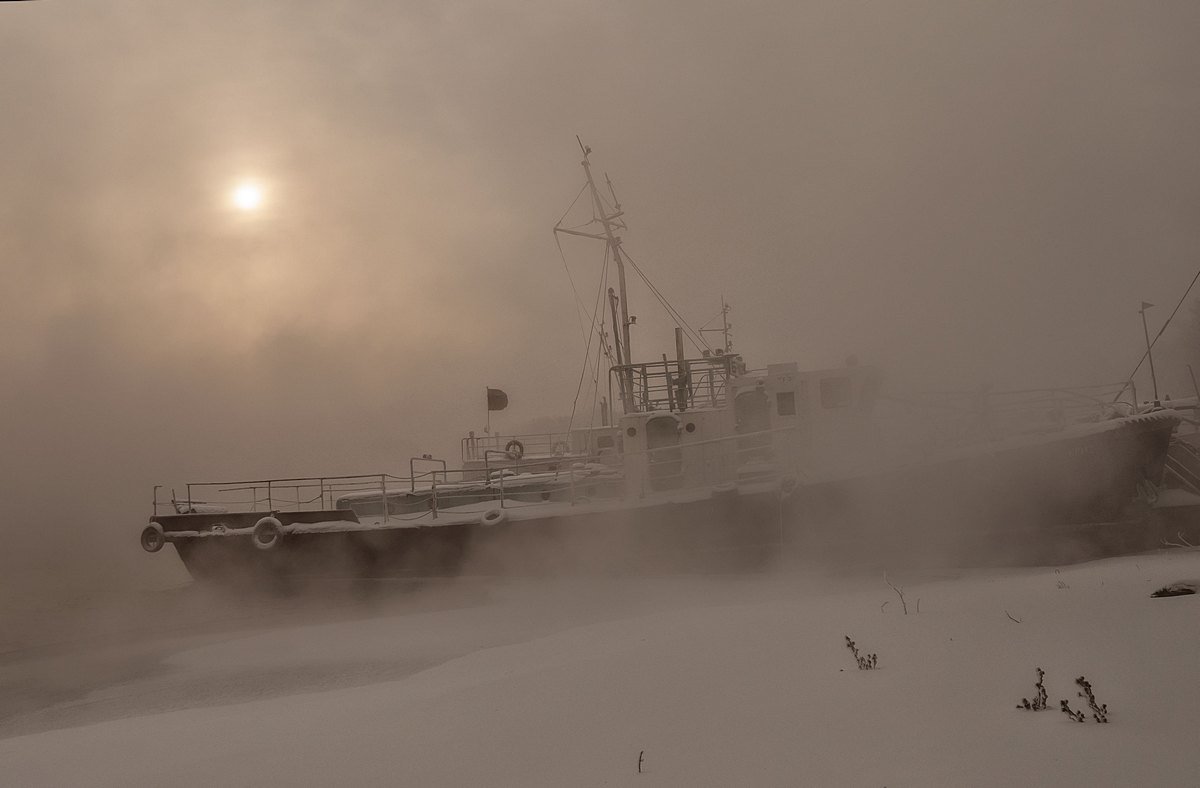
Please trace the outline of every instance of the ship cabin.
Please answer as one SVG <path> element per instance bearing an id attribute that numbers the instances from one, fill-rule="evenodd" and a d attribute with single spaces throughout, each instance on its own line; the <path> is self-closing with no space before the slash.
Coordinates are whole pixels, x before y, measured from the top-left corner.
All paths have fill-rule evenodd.
<path id="1" fill-rule="evenodd" d="M 814 480 L 845 471 L 860 463 L 875 442 L 873 415 L 882 380 L 877 368 L 859 365 L 850 359 L 845 367 L 801 371 L 796 363 L 770 364 L 766 369 L 745 375 L 730 382 L 731 402 L 736 433 L 757 435 L 756 442 L 762 446 L 760 457 L 803 474 L 805 479 Z"/>
<path id="2" fill-rule="evenodd" d="M 627 409 L 617 422 L 623 447 L 626 493 L 633 496 L 669 490 L 683 490 L 770 477 L 822 477 L 821 470 L 846 467 L 860 457 L 863 443 L 871 438 L 871 415 L 881 380 L 876 369 L 851 363 L 841 368 L 801 371 L 796 363 L 772 364 L 764 370 L 748 370 L 737 354 L 716 354 L 697 359 L 683 359 L 613 367 L 610 379 Z"/>

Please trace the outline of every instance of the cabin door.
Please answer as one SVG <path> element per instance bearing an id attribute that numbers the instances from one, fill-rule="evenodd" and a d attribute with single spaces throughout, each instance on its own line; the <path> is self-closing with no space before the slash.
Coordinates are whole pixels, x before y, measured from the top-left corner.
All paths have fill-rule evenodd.
<path id="1" fill-rule="evenodd" d="M 762 390 L 757 388 L 737 395 L 734 401 L 735 431 L 748 436 L 738 439 L 738 464 L 754 459 L 767 459 L 770 453 L 771 437 L 767 432 L 771 427 L 768 395 Z"/>
<path id="2" fill-rule="evenodd" d="M 651 488 L 656 491 L 680 487 L 682 479 L 682 455 L 679 446 L 680 439 L 678 422 L 676 418 L 669 416 L 657 416 L 646 421 L 646 442 L 648 450 L 648 472 Z"/>

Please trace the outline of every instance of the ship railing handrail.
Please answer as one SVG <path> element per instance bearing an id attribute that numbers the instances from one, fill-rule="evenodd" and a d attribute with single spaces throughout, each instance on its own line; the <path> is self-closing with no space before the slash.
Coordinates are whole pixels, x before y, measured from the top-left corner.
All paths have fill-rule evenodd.
<path id="1" fill-rule="evenodd" d="M 469 435 L 460 439 L 460 456 L 462 462 L 486 459 L 487 452 L 503 452 L 511 441 L 519 441 L 522 445 L 524 453 L 534 453 L 543 448 L 548 456 L 559 456 L 572 453 L 572 437 L 579 429 L 566 432 L 554 432 L 534 433 Z"/>
<path id="2" fill-rule="evenodd" d="M 573 457 L 570 466 L 544 471 L 545 462 L 526 463 L 526 467 L 539 467 L 543 469 L 522 473 L 520 461 L 505 467 L 481 480 L 467 480 L 465 475 L 478 472 L 478 468 L 436 469 L 408 477 L 387 473 L 281 477 L 274 479 L 187 483 L 184 501 L 159 502 L 157 485 L 154 492 L 154 515 L 158 517 L 160 504 L 169 503 L 179 512 L 180 504 L 185 506 L 184 512 L 192 512 L 196 506 L 226 506 L 249 503 L 253 512 L 265 504 L 265 511 L 298 510 L 319 501 L 322 508 L 333 509 L 337 499 L 349 494 L 378 494 L 383 501 L 405 493 L 387 483 L 407 483 L 410 493 L 415 492 L 417 479 L 429 479 L 429 487 L 421 487 L 420 492 L 430 494 L 434 500 L 435 518 L 440 477 L 442 487 L 452 499 L 461 488 L 477 483 L 484 489 L 494 486 L 500 490 L 502 502 L 505 486 L 521 485 L 517 494 L 525 495 L 556 491 L 558 487 L 551 485 L 540 488 L 533 483 L 540 481 L 555 482 L 565 475 L 570 486 L 579 478 L 591 478 L 595 481 L 613 481 L 612 477 L 605 478 L 594 466 L 611 468 L 614 476 L 621 477 L 623 463 L 642 454 L 651 460 L 666 455 L 669 463 L 677 460 L 667 453 L 732 443 L 734 458 L 770 449 L 770 443 L 743 444 L 766 436 L 795 431 L 797 427 L 789 426 L 770 430 L 740 433 L 715 438 L 618 453 L 594 454 Z M 250 499 L 214 499 L 209 496 L 199 497 L 194 492 L 213 487 L 217 493 L 251 492 Z M 460 474 L 464 480 L 457 482 L 448 480 L 451 474 Z M 383 514 L 386 520 L 389 514 L 385 505 Z M 711 479 L 700 486 L 719 482 Z M 268 494 L 264 497 L 258 493 L 264 490 Z M 685 461 L 681 453 L 678 461 Z"/>
<path id="3" fill-rule="evenodd" d="M 312 486 L 320 482 L 350 482 L 363 486 L 369 485 L 372 481 L 382 479 L 398 482 L 410 482 L 413 477 L 381 472 L 361 474 L 317 475 L 226 481 L 189 482 L 192 487 L 221 487 L 228 491 L 243 491 L 269 484 L 287 488 L 297 486 Z M 705 445 L 717 444 L 797 431 L 800 427 L 793 425 L 758 431 L 738 433 L 712 438 L 638 450 L 627 450 L 613 454 L 596 454 L 582 455 L 575 461 L 598 462 L 615 457 L 627 457 Z M 476 468 L 448 468 L 444 470 L 434 470 L 417 474 L 416 478 L 431 477 L 435 475 L 478 472 Z M 496 470 L 517 470 L 522 465 L 519 461 L 513 465 Z M 536 460 L 526 465 L 545 465 L 544 460 Z M 193 499 L 193 503 L 203 503 L 198 499 Z M 326 484 L 327 489 L 338 485 Z"/>
<path id="4" fill-rule="evenodd" d="M 681 411 L 703 407 L 721 407 L 725 404 L 728 381 L 745 373 L 744 363 L 738 354 L 728 354 L 686 359 L 667 359 L 613 366 L 609 371 L 610 389 L 615 381 L 616 388 L 629 387 L 627 400 L 633 412 L 646 412 L 654 410 Z"/>
<path id="5" fill-rule="evenodd" d="M 388 473 L 381 473 L 377 472 L 367 474 L 317 475 L 268 479 L 258 479 L 212 482 L 191 482 L 195 486 L 215 486 L 268 484 L 266 483 L 304 482 L 317 481 L 322 479 L 326 481 L 385 477 L 392 480 L 407 481 L 407 477 L 398 476 Z"/>

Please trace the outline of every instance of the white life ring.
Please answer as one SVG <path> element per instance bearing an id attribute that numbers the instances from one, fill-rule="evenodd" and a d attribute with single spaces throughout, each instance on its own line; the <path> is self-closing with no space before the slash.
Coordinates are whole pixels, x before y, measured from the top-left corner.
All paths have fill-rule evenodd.
<path id="1" fill-rule="evenodd" d="M 268 516 L 260 519 L 254 526 L 252 537 L 255 547 L 262 550 L 272 550 L 278 546 L 283 536 L 283 527 L 279 520 L 272 516 Z"/>
<path id="2" fill-rule="evenodd" d="M 516 461 L 523 457 L 525 448 L 523 443 L 517 439 L 512 439 L 505 445 L 505 453 L 509 459 Z"/>
<path id="3" fill-rule="evenodd" d="M 501 508 L 493 508 L 485 511 L 480 517 L 480 524 L 483 526 L 492 526 L 500 524 L 507 520 L 507 512 Z"/>

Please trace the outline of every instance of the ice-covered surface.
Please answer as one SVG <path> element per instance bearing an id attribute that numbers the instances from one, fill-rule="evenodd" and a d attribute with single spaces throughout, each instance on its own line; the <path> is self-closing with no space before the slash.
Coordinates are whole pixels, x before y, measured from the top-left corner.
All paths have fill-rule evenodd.
<path id="1" fill-rule="evenodd" d="M 149 675 L 94 689 L 60 715 L 57 729 L 0 739 L 5 781 L 15 785 L 405 784 L 410 785 L 1195 785 L 1200 769 L 1199 595 L 1152 600 L 1151 591 L 1180 578 L 1200 576 L 1200 551 L 1180 550 L 1063 568 L 891 576 L 909 609 L 875 571 L 839 576 L 797 570 L 750 578 L 689 577 L 524 581 L 462 581 L 444 590 L 483 589 L 442 607 L 401 601 L 368 617 L 213 638 L 165 652 Z M 1111 724 L 1072 723 L 1056 709 L 1060 698 L 1082 707 L 1073 680 L 1085 674 L 1109 710 Z M 1014 707 L 1034 693 L 1035 667 L 1044 668 L 1051 710 L 1027 713 Z M 151 696 L 177 687 L 196 687 L 168 713 L 146 714 Z M 843 642 L 847 634 L 879 659 L 879 670 L 859 671 Z M 339 673 L 353 677 L 306 684 L 293 677 Z M 110 719 L 86 725 L 104 702 L 116 705 Z"/>

